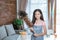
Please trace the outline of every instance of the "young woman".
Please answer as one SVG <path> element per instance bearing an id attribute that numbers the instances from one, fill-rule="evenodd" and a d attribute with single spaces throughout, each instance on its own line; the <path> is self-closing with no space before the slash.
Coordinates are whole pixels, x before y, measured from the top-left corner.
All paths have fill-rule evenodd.
<path id="1" fill-rule="evenodd" d="M 33 31 L 33 35 L 31 36 L 31 40 L 44 40 L 44 35 L 48 32 L 46 30 L 46 26 L 44 21 L 42 11 L 40 9 L 36 9 L 33 13 L 33 17 L 32 22 L 34 24 L 32 29 L 31 30 Z"/>

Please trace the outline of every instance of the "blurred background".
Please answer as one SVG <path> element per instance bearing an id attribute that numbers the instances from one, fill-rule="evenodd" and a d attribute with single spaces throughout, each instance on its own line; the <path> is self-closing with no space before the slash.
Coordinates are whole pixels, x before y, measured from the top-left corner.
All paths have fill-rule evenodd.
<path id="1" fill-rule="evenodd" d="M 16 18 L 19 19 L 19 17 L 18 13 L 20 10 L 25 11 L 27 11 L 25 12 L 29 15 L 27 15 L 30 21 L 32 21 L 33 10 L 34 11 L 36 9 L 41 9 L 43 14 L 44 19 L 46 24 L 47 31 L 47 35 L 44 36 L 44 40 L 59 40 L 60 38 L 60 17 L 59 19 L 60 15 L 60 7 L 59 3 L 60 5 L 60 0 L 0 0 L 0 26 L 3 25 L 12 23 Z M 25 25 L 23 26 L 27 27 L 29 26 Z"/>

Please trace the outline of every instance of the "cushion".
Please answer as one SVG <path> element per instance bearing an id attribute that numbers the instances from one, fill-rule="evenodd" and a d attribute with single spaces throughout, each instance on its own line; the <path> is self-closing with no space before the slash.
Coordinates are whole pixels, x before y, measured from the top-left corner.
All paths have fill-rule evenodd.
<path id="1" fill-rule="evenodd" d="M 16 35 L 12 35 L 5 38 L 2 40 L 17 40 L 19 36 L 18 34 L 14 34 Z"/>
<path id="2" fill-rule="evenodd" d="M 7 33 L 6 32 L 4 24 L 3 26 L 0 26 L 0 40 L 1 40 L 6 37 L 7 37 Z"/>
<path id="3" fill-rule="evenodd" d="M 8 36 L 16 33 L 15 32 L 15 31 L 12 24 L 8 24 L 10 25 L 5 25 L 6 27 L 5 26 Z"/>

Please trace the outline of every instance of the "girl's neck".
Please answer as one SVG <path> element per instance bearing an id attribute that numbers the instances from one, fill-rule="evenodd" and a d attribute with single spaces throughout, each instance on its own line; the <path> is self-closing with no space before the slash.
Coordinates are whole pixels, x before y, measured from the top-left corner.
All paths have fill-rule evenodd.
<path id="1" fill-rule="evenodd" d="M 36 19 L 36 21 L 41 21 L 41 19 Z"/>
<path id="2" fill-rule="evenodd" d="M 42 20 L 40 19 L 39 19 L 35 21 L 34 25 L 41 25 Z"/>

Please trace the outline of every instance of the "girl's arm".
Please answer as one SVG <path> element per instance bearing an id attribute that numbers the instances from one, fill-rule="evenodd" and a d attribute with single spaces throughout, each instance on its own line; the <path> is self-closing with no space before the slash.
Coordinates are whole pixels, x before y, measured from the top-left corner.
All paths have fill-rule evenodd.
<path id="1" fill-rule="evenodd" d="M 42 36 L 43 36 L 47 34 L 47 31 L 45 22 L 43 22 L 43 30 L 44 32 L 40 34 L 37 35 Z"/>

